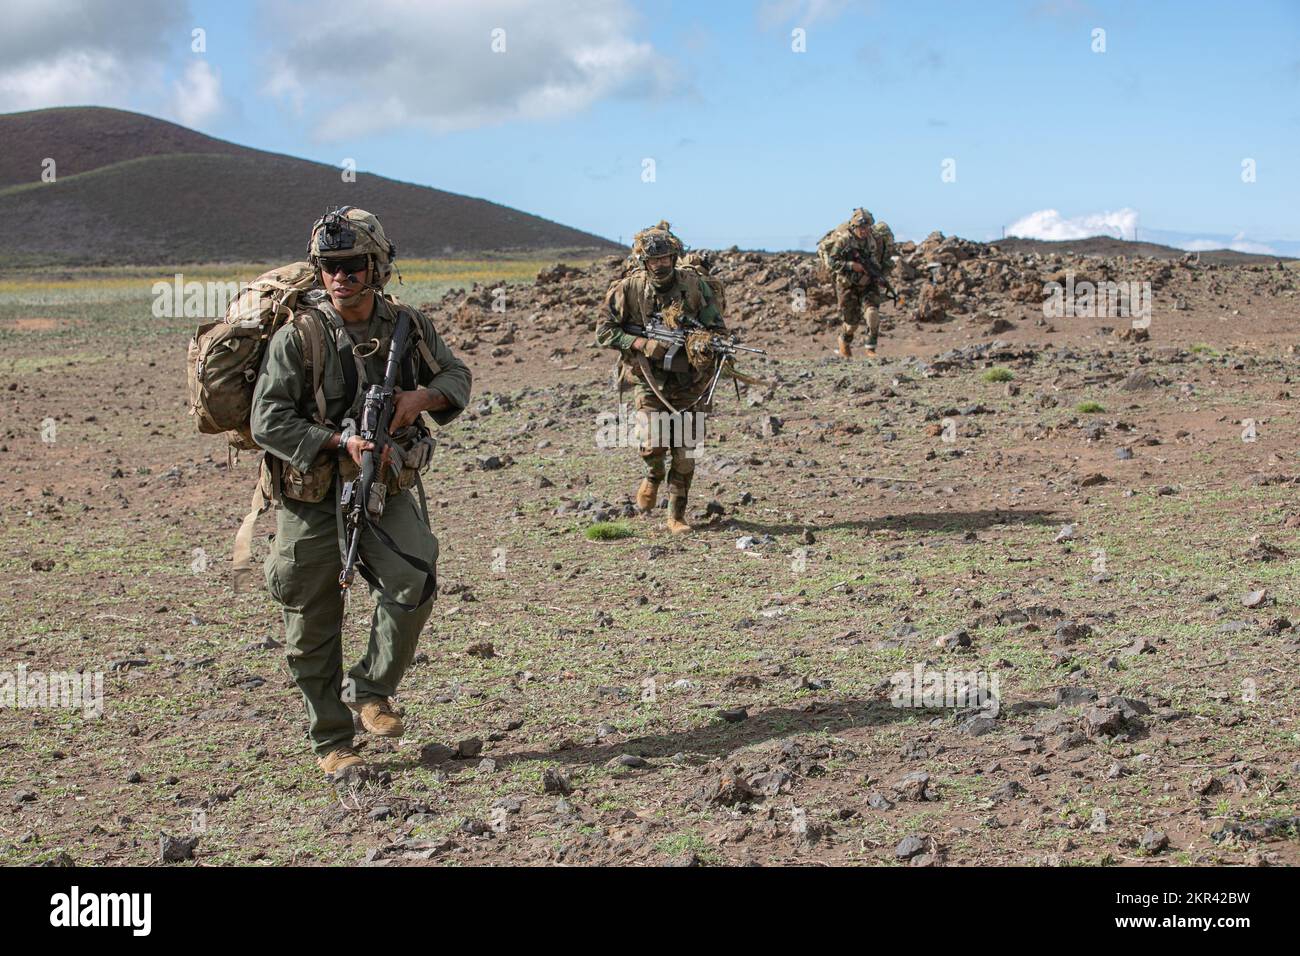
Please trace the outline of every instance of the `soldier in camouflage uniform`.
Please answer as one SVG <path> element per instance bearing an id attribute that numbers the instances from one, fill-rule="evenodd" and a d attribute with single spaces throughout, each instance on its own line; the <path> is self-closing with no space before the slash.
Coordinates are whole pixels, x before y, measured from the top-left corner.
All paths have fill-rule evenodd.
<path id="1" fill-rule="evenodd" d="M 827 235 L 818 246 L 821 259 L 833 278 L 843 325 L 838 341 L 838 353 L 845 358 L 852 357 L 851 347 L 858 326 L 865 317 L 868 328 L 864 351 L 867 357 L 874 357 L 879 333 L 879 309 L 885 294 L 884 284 L 893 266 L 894 245 L 892 233 L 886 223 L 875 223 L 870 211 L 858 208 L 850 219 Z"/>
<path id="2" fill-rule="evenodd" d="M 362 210 L 344 207 L 314 225 L 307 250 L 320 286 L 300 297 L 298 311 L 307 322 L 287 322 L 273 335 L 255 391 L 251 422 L 253 438 L 265 451 L 261 476 L 267 497 L 278 499 L 276 540 L 264 567 L 270 593 L 282 606 L 289 669 L 305 700 L 311 741 L 323 770 L 331 776 L 364 763 L 353 747 L 355 710 L 364 729 L 379 736 L 400 737 L 405 729 L 389 702 L 414 655 L 417 639 L 431 612 L 434 580 L 367 531 L 360 540 L 361 563 L 379 583 L 368 648 L 344 686 L 342 635 L 344 603 L 339 584 L 343 527 L 337 503 L 341 485 L 356 475 L 364 452 L 374 446 L 355 434 L 355 420 L 368 384 L 382 383 L 389 346 L 399 309 L 412 315 L 412 335 L 389 431 L 403 455 L 400 476 L 384 470 L 388 496 L 379 524 L 401 551 L 434 568 L 439 548 L 422 501 L 419 509 L 410 490 L 432 451 L 432 440 L 421 416 L 425 411 L 441 426 L 457 418 L 470 399 L 471 375 L 467 367 L 453 355 L 424 314 L 382 294 L 397 254 L 376 218 Z M 310 364 L 319 362 L 323 371 L 320 393 L 312 395 Z"/>
<path id="3" fill-rule="evenodd" d="M 608 288 L 597 322 L 597 345 L 621 351 L 626 382 L 635 384 L 637 415 L 650 425 L 643 434 L 640 452 L 647 471 L 635 498 L 641 513 L 648 513 L 657 503 L 660 484 L 668 478 L 668 529 L 675 534 L 691 531 L 685 512 L 695 466 L 694 451 L 702 434 L 704 418 L 710 410 L 702 405 L 711 377 L 711 369 L 691 364 L 684 349 L 675 356 L 670 370 L 663 369 L 666 344 L 627 333 L 623 326 L 674 325 L 677 316 L 686 316 L 713 330 L 726 330 L 712 287 L 701 273 L 676 266 L 685 249 L 664 221 L 637 234 L 633 246 L 634 269 Z"/>

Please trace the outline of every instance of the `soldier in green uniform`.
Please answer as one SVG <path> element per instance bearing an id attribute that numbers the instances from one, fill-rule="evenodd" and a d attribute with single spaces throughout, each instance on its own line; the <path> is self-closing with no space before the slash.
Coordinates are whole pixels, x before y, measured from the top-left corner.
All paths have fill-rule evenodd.
<path id="1" fill-rule="evenodd" d="M 703 405 L 712 370 L 690 362 L 685 348 L 674 357 L 670 370 L 662 367 L 667 348 L 666 344 L 627 333 L 623 326 L 675 325 L 684 318 L 692 319 L 708 329 L 726 331 L 712 287 L 701 273 L 676 267 L 684 247 L 665 222 L 636 234 L 633 246 L 634 268 L 610 286 L 597 319 L 596 344 L 621 352 L 626 382 L 635 384 L 637 413 L 643 431 L 640 451 L 647 473 L 636 494 L 636 505 L 645 514 L 657 504 L 660 484 L 668 478 L 668 529 L 676 534 L 691 531 L 686 519 L 686 507 L 695 465 L 695 454 L 709 408 Z"/>
<path id="2" fill-rule="evenodd" d="M 430 528 L 421 490 L 419 507 L 411 490 L 433 447 L 423 416 L 426 411 L 441 426 L 457 417 L 470 399 L 471 371 L 453 355 L 424 314 L 383 294 L 397 252 L 375 217 L 362 210 L 344 206 L 315 223 L 309 241 L 308 257 L 317 270 L 319 287 L 299 298 L 300 322 L 286 322 L 271 339 L 254 395 L 251 428 L 254 440 L 265 450 L 261 478 L 268 497 L 278 499 L 276 540 L 264 568 L 270 593 L 282 606 L 289 669 L 305 700 L 311 741 L 321 767 L 330 776 L 365 763 L 353 748 L 355 710 L 366 731 L 382 736 L 399 737 L 405 728 L 389 702 L 414 655 L 417 639 L 432 610 L 433 577 L 415 568 L 368 529 L 359 545 L 362 565 L 379 583 L 366 652 L 343 679 L 342 636 L 344 601 L 340 588 L 342 528 L 338 499 L 342 484 L 354 476 L 370 443 L 355 434 L 355 421 L 368 385 L 382 382 L 389 346 L 399 309 L 412 315 L 412 334 L 389 431 L 401 452 L 400 476 L 384 468 L 387 496 L 379 526 L 402 553 L 434 568 L 439 545 Z M 319 393 L 313 394 L 311 368 L 317 361 L 323 371 Z"/>
<path id="3" fill-rule="evenodd" d="M 852 357 L 851 347 L 858 326 L 865 318 L 868 328 L 864 351 L 867 357 L 874 357 L 877 346 L 880 320 L 879 309 L 884 297 L 884 284 L 893 265 L 893 235 L 885 223 L 875 223 L 871 213 L 859 207 L 848 221 L 827 234 L 818 245 L 819 256 L 833 278 L 842 321 L 842 329 L 837 343 L 839 354 L 846 358 Z"/>

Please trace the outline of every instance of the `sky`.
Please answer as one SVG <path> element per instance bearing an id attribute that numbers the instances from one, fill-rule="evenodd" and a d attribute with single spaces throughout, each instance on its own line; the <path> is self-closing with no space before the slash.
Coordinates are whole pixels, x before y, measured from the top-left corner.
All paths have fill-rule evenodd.
<path id="1" fill-rule="evenodd" d="M 369 0 L 356 6 L 264 0 L 2 0 L 5 28 L 0 34 L 0 112 L 64 105 L 109 105 L 159 116 L 241 144 L 334 164 L 499 202 L 617 240 L 665 217 L 689 246 L 805 249 L 859 205 L 890 223 L 899 238 L 921 239 L 933 229 L 986 241 L 1007 233 L 1048 239 L 1107 234 L 1197 248 L 1222 247 L 1300 255 L 1300 0 L 1237 3 L 1079 0 L 987 0 L 983 3 L 820 0 L 688 3 L 677 0 Z"/>

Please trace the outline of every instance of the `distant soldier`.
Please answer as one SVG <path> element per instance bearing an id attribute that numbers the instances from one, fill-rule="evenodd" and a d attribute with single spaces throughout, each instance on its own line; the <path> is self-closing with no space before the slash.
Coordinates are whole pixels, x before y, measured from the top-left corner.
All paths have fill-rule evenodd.
<path id="1" fill-rule="evenodd" d="M 251 425 L 253 438 L 265 450 L 262 482 L 278 501 L 276 540 L 264 566 L 270 593 L 282 606 L 289 671 L 305 699 L 311 742 L 322 769 L 331 776 L 364 763 L 353 747 L 355 710 L 364 729 L 379 736 L 400 737 L 405 728 L 389 701 L 414 656 L 418 636 L 431 614 L 438 543 L 429 526 L 422 488 L 420 510 L 410 490 L 432 451 L 432 440 L 421 416 L 426 412 L 441 426 L 456 418 L 470 400 L 471 371 L 455 357 L 423 314 L 382 294 L 397 255 L 376 217 L 360 209 L 344 207 L 317 221 L 310 234 L 308 255 L 320 286 L 298 300 L 302 322 L 288 322 L 272 337 L 254 395 Z M 355 420 L 369 385 L 383 382 L 389 346 L 400 309 L 412 314 L 412 338 L 403 357 L 389 433 L 399 450 L 402 468 L 397 476 L 384 468 L 386 498 L 381 515 L 360 539 L 361 571 L 377 594 L 366 653 L 350 670 L 344 687 L 342 634 L 344 602 L 340 587 L 342 528 L 338 499 L 342 483 L 356 476 L 364 453 L 374 445 L 356 434 Z M 322 368 L 321 389 L 313 395 L 311 366 Z"/>
<path id="2" fill-rule="evenodd" d="M 665 221 L 639 232 L 634 239 L 630 272 L 608 288 L 597 323 L 596 344 L 621 351 L 626 378 L 635 383 L 637 412 L 650 424 L 643 435 L 640 452 L 647 471 L 636 495 L 636 504 L 641 513 L 648 513 L 657 503 L 660 484 L 668 478 L 668 530 L 680 534 L 692 530 L 686 520 L 686 506 L 695 465 L 694 454 L 703 430 L 706 397 L 714 369 L 691 362 L 686 348 L 673 357 L 670 370 L 662 367 L 668 348 L 665 343 L 627 333 L 623 326 L 647 327 L 661 325 L 673 328 L 693 321 L 708 329 L 726 331 L 713 286 L 701 272 L 676 266 L 685 249 Z M 672 459 L 666 471 L 665 458 Z"/>
<path id="3" fill-rule="evenodd" d="M 818 245 L 818 256 L 833 278 L 843 326 L 838 340 L 838 350 L 841 357 L 850 358 L 853 339 L 858 326 L 865 317 L 868 328 L 864 351 L 867 357 L 874 357 L 879 333 L 879 307 L 884 298 L 889 274 L 893 267 L 894 241 L 892 232 L 885 223 L 875 223 L 870 212 L 859 207 L 847 221 L 829 232 Z"/>

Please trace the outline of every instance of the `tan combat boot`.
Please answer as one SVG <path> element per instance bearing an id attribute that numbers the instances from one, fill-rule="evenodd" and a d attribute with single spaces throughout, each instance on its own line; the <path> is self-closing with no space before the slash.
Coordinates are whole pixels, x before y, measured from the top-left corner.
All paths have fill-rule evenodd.
<path id="1" fill-rule="evenodd" d="M 838 354 L 843 358 L 851 358 L 852 354 L 849 342 L 841 335 L 838 340 Z"/>
<path id="2" fill-rule="evenodd" d="M 647 478 L 642 481 L 636 496 L 636 506 L 643 513 L 647 513 L 652 510 L 657 502 L 659 483 Z"/>
<path id="3" fill-rule="evenodd" d="M 367 732 L 383 737 L 401 737 L 406 730 L 399 716 L 393 711 L 387 698 L 368 698 L 358 703 L 348 703 L 349 707 L 359 715 L 363 727 Z"/>
<path id="4" fill-rule="evenodd" d="M 666 525 L 667 529 L 674 534 L 684 534 L 693 530 L 691 526 L 685 521 L 686 496 L 669 496 L 669 514 Z"/>
<path id="5" fill-rule="evenodd" d="M 340 774 L 349 768 L 358 767 L 365 768 L 365 762 L 350 745 L 341 745 L 329 751 L 318 759 L 318 764 L 327 776 L 332 777 Z"/>
<path id="6" fill-rule="evenodd" d="M 867 358 L 872 358 L 876 357 L 876 342 L 873 340 L 868 340 L 864 345 L 864 356 Z"/>

